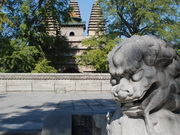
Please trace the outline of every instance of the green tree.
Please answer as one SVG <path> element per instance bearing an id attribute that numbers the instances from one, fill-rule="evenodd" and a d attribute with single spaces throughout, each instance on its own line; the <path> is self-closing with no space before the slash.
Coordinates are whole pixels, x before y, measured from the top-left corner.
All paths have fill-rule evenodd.
<path id="1" fill-rule="evenodd" d="M 1 72 L 5 71 L 8 72 L 30 72 L 33 68 L 36 62 L 38 62 L 35 60 L 39 58 L 38 57 L 42 55 L 40 51 L 34 46 L 30 46 L 26 45 L 27 42 L 20 39 L 14 39 L 9 41 L 8 40 L 7 44 L 2 45 L 0 49 L 0 62 Z"/>
<path id="2" fill-rule="evenodd" d="M 36 65 L 34 70 L 30 72 L 35 73 L 55 73 L 58 71 L 54 68 L 55 67 L 49 66 L 49 64 L 51 62 L 46 59 L 42 59 L 42 61 L 39 61 Z"/>
<path id="3" fill-rule="evenodd" d="M 95 68 L 97 72 L 106 72 L 108 71 L 107 58 L 108 53 L 112 50 L 112 49 L 120 40 L 119 38 L 115 38 L 115 37 L 116 36 L 107 34 L 108 35 L 97 35 L 93 36 L 90 38 L 84 39 L 82 43 L 87 47 L 87 50 L 82 53 L 81 55 L 77 56 L 78 64 L 85 66 L 90 65 L 91 65 Z"/>
<path id="4" fill-rule="evenodd" d="M 69 9 L 67 4 L 68 0 L 61 1 L 59 0 L 5 0 L 2 7 L 0 14 L 0 30 L 0 34 L 2 43 L 0 46 L 1 55 L 0 53 L 0 68 L 1 72 L 30 72 L 36 68 L 38 64 L 44 66 L 51 66 L 59 68 L 55 65 L 57 60 L 63 60 L 63 55 L 58 55 L 68 51 L 66 38 L 60 35 L 59 31 L 56 36 L 52 36 L 48 35 L 47 30 L 49 24 L 45 22 L 50 18 L 56 23 L 55 25 L 60 24 L 64 20 L 68 19 L 68 13 Z M 39 64 L 43 62 L 47 59 L 46 64 Z M 3 21 L 5 17 L 8 20 Z M 45 68 L 46 69 L 50 69 L 49 67 Z M 47 71 L 48 70 L 42 70 Z"/>
<path id="5" fill-rule="evenodd" d="M 171 42 L 175 44 L 179 44 L 180 26 L 180 12 L 179 7 L 180 9 L 180 4 L 178 0 L 99 0 L 100 3 L 102 7 L 104 15 L 107 21 L 108 27 L 109 32 L 113 32 L 120 36 L 130 37 L 133 35 L 143 35 L 147 34 L 159 36 L 159 37 L 164 39 L 169 42 Z"/>
<path id="6" fill-rule="evenodd" d="M 102 10 L 104 17 L 106 21 L 107 35 L 97 36 L 92 37 L 83 41 L 83 45 L 87 46 L 88 48 L 82 55 L 78 56 L 79 61 L 78 63 L 85 66 L 88 65 L 92 65 L 97 71 L 102 72 L 106 72 L 108 67 L 106 61 L 107 55 L 112 49 L 115 44 L 117 44 L 117 39 L 114 37 L 119 37 L 123 38 L 126 37 L 130 37 L 133 35 L 144 35 L 146 34 L 151 35 L 155 35 L 165 40 L 174 44 L 179 53 L 180 37 L 179 39 L 180 31 L 180 19 L 179 0 L 98 0 Z"/>

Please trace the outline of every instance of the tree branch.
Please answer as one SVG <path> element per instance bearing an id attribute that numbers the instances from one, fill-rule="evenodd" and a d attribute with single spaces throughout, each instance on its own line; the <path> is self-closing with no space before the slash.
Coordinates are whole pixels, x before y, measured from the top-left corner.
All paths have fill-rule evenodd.
<path id="1" fill-rule="evenodd" d="M 127 27 L 130 33 L 133 34 L 134 33 L 133 30 L 133 26 L 131 26 L 128 22 L 127 20 L 126 22 L 126 20 L 121 13 L 124 9 L 124 6 L 122 6 L 121 7 L 121 11 L 119 8 L 118 4 L 119 0 L 115 0 L 116 2 L 116 6 L 117 14 L 118 14 L 120 18 Z M 124 1 L 122 1 L 122 4 L 124 5 Z"/>
<path id="2" fill-rule="evenodd" d="M 146 29 L 153 26 L 155 24 L 151 24 L 149 25 L 148 25 L 140 29 L 139 32 L 143 33 L 145 30 Z"/>
<path id="3" fill-rule="evenodd" d="M 124 19 L 123 15 L 119 12 L 116 13 L 118 14 L 120 18 L 127 27 L 130 33 L 133 34 L 133 29 L 131 25 Z"/>
<path id="4" fill-rule="evenodd" d="M 38 8 L 41 8 L 42 4 L 44 0 L 39 0 L 38 4 Z"/>

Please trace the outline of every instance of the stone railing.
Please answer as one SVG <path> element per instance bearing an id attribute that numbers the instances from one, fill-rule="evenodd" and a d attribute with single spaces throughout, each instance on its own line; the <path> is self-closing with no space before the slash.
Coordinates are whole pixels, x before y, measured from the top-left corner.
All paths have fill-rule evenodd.
<path id="1" fill-rule="evenodd" d="M 56 92 L 61 93 L 73 91 L 78 91 L 101 92 L 110 91 L 110 82 L 109 84 L 110 75 L 108 74 L 98 74 L 94 73 L 82 74 L 58 74 L 36 73 L 32 73 L 34 74 L 28 73 L 0 73 L 0 92 L 50 92 Z"/>

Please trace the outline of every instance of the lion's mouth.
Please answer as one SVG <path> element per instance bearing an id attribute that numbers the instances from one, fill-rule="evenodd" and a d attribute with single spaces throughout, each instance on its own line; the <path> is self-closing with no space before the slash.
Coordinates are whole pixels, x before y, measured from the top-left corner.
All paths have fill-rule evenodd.
<path id="1" fill-rule="evenodd" d="M 145 105 L 146 107 L 149 102 L 150 98 L 153 94 L 154 91 L 159 87 L 158 83 L 155 82 L 155 84 L 154 82 L 146 92 L 142 98 L 138 100 L 131 102 L 125 103 L 121 103 L 121 107 L 123 112 L 126 113 L 130 113 L 132 115 L 138 115 L 142 113 L 145 108 L 144 107 Z M 133 113 L 137 113 L 138 114 L 133 114 Z"/>

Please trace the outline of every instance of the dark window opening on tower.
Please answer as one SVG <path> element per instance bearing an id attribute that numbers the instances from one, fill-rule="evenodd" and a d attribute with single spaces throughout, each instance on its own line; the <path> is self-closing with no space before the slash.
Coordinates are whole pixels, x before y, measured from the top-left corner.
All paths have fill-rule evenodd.
<path id="1" fill-rule="evenodd" d="M 70 32 L 69 36 L 75 36 L 75 33 L 74 32 Z"/>

